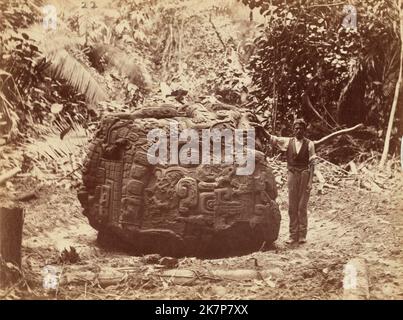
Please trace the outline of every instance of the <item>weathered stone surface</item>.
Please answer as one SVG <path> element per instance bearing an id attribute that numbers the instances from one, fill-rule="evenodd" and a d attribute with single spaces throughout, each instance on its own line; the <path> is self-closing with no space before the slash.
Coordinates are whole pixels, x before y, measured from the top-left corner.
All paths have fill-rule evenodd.
<path id="1" fill-rule="evenodd" d="M 178 108 L 167 105 L 140 110 L 133 114 L 122 114 L 109 116 L 103 120 L 91 144 L 89 153 L 84 163 L 83 184 L 78 196 L 91 225 L 99 231 L 99 241 L 105 245 L 120 246 L 134 254 L 159 253 L 163 255 L 180 256 L 185 255 L 211 257 L 236 255 L 258 250 L 265 241 L 267 245 L 277 239 L 280 225 L 280 213 L 275 200 L 277 192 L 273 174 L 262 153 L 256 150 L 256 165 L 254 173 L 248 176 L 240 176 L 235 173 L 236 165 L 221 164 L 163 165 L 150 165 L 147 159 L 147 151 L 150 145 L 146 138 L 149 131 L 158 127 L 169 132 L 170 122 L 178 121 L 180 131 L 186 128 L 201 129 L 248 128 L 248 123 L 235 107 L 218 104 L 207 106 L 198 104 Z"/>

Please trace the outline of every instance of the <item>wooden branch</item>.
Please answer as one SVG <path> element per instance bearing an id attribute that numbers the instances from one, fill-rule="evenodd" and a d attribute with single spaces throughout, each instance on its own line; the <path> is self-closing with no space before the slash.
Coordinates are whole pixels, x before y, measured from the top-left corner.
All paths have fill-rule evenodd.
<path id="1" fill-rule="evenodd" d="M 312 5 L 308 7 L 308 9 L 312 8 L 321 7 L 327 7 L 336 6 L 343 5 L 346 3 L 344 2 L 340 2 L 338 3 L 330 3 L 324 4 Z"/>
<path id="2" fill-rule="evenodd" d="M 215 25 L 212 20 L 211 13 L 209 17 L 209 22 L 210 22 L 216 34 L 224 49 L 224 51 L 226 50 L 226 46 L 223 41 L 220 34 L 219 33 Z"/>
<path id="3" fill-rule="evenodd" d="M 353 131 L 359 128 L 363 127 L 363 124 L 359 124 L 353 127 L 340 130 L 332 133 L 324 137 L 319 140 L 313 141 L 315 146 L 316 147 L 317 147 L 331 139 L 339 135 L 348 133 Z"/>
<path id="4" fill-rule="evenodd" d="M 17 167 L 5 173 L 0 176 L 0 185 L 2 184 L 14 176 L 21 171 L 21 169 Z"/>
<path id="5" fill-rule="evenodd" d="M 316 156 L 317 160 L 318 158 L 319 160 L 331 165 L 336 168 L 340 171 L 348 175 L 351 173 L 345 170 L 341 167 L 340 166 L 329 161 L 318 156 Z"/>
<path id="6" fill-rule="evenodd" d="M 121 119 L 126 119 L 130 120 L 148 118 L 162 119 L 163 118 L 171 118 L 175 117 L 186 116 L 186 114 L 182 112 L 175 106 L 171 104 L 163 104 L 157 107 L 154 106 L 147 108 L 135 111 L 131 113 L 115 113 L 112 115 Z"/>
<path id="7" fill-rule="evenodd" d="M 359 65 L 356 65 L 353 71 L 353 73 L 351 77 L 341 91 L 338 100 L 336 110 L 337 114 L 337 118 L 338 122 L 340 122 L 341 114 L 341 107 L 345 98 L 346 95 L 350 87 L 358 74 L 359 69 Z"/>
<path id="8" fill-rule="evenodd" d="M 179 30 L 178 50 L 178 54 L 179 76 L 182 77 L 183 69 L 183 62 L 182 64 L 183 58 L 182 50 L 183 48 L 183 33 L 184 23 L 184 19 L 182 19 L 181 24 L 181 26 Z"/>
<path id="9" fill-rule="evenodd" d="M 309 107 L 310 107 L 317 117 L 321 119 L 328 127 L 333 129 L 333 127 L 325 120 L 313 106 L 308 95 L 306 94 L 304 94 L 303 99 Z"/>

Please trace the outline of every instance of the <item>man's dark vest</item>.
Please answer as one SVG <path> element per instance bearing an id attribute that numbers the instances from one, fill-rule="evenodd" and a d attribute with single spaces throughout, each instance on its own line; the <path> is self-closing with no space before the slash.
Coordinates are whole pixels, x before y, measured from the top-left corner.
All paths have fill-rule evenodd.
<path id="1" fill-rule="evenodd" d="M 299 153 L 296 152 L 295 143 L 296 138 L 291 138 L 291 139 L 288 146 L 286 154 L 287 156 L 287 163 L 288 169 L 301 171 L 302 170 L 308 169 L 309 161 L 309 152 L 308 145 L 310 141 L 308 139 L 304 138 Z"/>

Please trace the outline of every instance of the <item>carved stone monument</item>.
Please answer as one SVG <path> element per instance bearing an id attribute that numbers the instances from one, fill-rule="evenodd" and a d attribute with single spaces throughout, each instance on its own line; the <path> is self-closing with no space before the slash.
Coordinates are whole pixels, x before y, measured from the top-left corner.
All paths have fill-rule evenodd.
<path id="1" fill-rule="evenodd" d="M 118 114 L 104 117 L 90 145 L 83 172 L 83 186 L 79 192 L 78 196 L 91 225 L 99 231 L 98 240 L 105 245 L 119 246 L 133 254 L 159 253 L 165 255 L 182 256 L 219 257 L 243 254 L 258 250 L 264 243 L 268 245 L 277 239 L 280 225 L 280 213 L 276 201 L 277 191 L 273 173 L 261 151 L 255 150 L 255 165 L 253 173 L 249 175 L 238 175 L 236 169 L 240 165 L 227 163 L 211 164 L 174 164 L 170 162 L 152 165 L 147 157 L 151 144 L 147 136 L 151 130 L 159 128 L 168 132 L 173 123 L 177 123 L 179 133 L 185 129 L 193 129 L 200 133 L 204 129 L 243 129 L 252 128 L 248 123 L 247 117 L 238 108 L 222 104 L 196 104 L 177 107 L 170 105 L 144 108 L 131 114 Z M 171 145 L 167 154 L 171 154 Z"/>

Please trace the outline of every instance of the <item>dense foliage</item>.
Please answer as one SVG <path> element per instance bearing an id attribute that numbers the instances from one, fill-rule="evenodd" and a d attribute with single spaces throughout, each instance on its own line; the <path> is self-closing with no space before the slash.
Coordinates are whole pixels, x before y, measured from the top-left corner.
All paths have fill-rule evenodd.
<path id="1" fill-rule="evenodd" d="M 259 121 L 271 132 L 287 135 L 294 116 L 302 116 L 312 123 L 311 134 L 319 136 L 342 127 L 362 122 L 367 126 L 365 148 L 379 149 L 382 145 L 398 70 L 400 43 L 396 3 L 392 0 L 382 1 L 373 0 L 352 2 L 357 11 L 356 29 L 347 18 L 351 16 L 339 2 L 319 0 L 306 1 L 250 0 L 228 0 L 216 1 L 177 0 L 159 1 L 123 0 L 107 3 L 102 7 L 94 2 L 71 2 L 58 15 L 57 30 L 43 30 L 43 1 L 11 1 L 1 3 L 0 93 L 1 129 L 7 132 L 6 138 L 10 141 L 27 134 L 69 130 L 77 124 L 86 125 L 104 112 L 129 111 L 141 105 L 170 100 L 172 91 L 181 90 L 188 101 L 199 101 L 212 96 L 225 102 L 249 107 Z M 395 124 L 393 133 L 394 151 L 398 149 L 399 126 Z M 394 122 L 401 123 L 398 115 Z"/>
<path id="2" fill-rule="evenodd" d="M 0 101 L 3 138 L 12 141 L 27 134 L 62 131 L 77 125 L 85 124 L 104 112 L 129 111 L 145 102 L 147 98 L 152 101 L 162 101 L 173 90 L 180 88 L 185 89 L 191 98 L 223 91 L 225 74 L 220 72 L 231 65 L 226 58 L 231 55 L 237 58 L 233 51 L 225 48 L 228 39 L 220 37 L 211 19 L 219 20 L 225 16 L 227 26 L 231 27 L 230 11 L 227 6 L 216 6 L 211 2 L 199 5 L 197 1 L 187 0 L 153 1 L 122 0 L 117 3 L 106 4 L 101 8 L 95 3 L 77 1 L 57 14 L 57 30 L 44 29 L 42 22 L 44 16 L 42 0 L 29 2 L 7 1 L 1 5 L 1 33 L 0 78 L 2 89 Z M 220 41 L 226 41 L 223 47 Z M 228 37 L 235 36 L 229 32 Z"/>
<path id="3" fill-rule="evenodd" d="M 50 33 L 45 32 L 38 25 L 42 23 L 41 1 L 26 2 L 16 1 L 9 1 L 1 5 L 2 12 L 0 40 L 1 44 L 0 62 L 1 80 L 0 110 L 2 111 L 2 120 L 6 123 L 1 129 L 7 133 L 6 138 L 11 141 L 16 139 L 28 133 L 44 133 L 52 131 L 62 131 L 76 123 L 83 123 L 88 119 L 85 95 L 74 87 L 70 78 L 60 76 L 60 67 L 65 61 L 60 61 L 60 55 L 56 56 L 47 51 L 43 41 L 36 37 L 35 30 L 39 29 L 42 33 L 39 37 L 49 40 Z"/>
<path id="4" fill-rule="evenodd" d="M 400 44 L 398 10 L 396 2 L 390 0 L 384 1 L 369 0 L 352 2 L 356 11 L 356 26 L 353 25 L 352 12 L 345 9 L 344 4 L 337 1 L 289 1 L 241 0 L 251 8 L 259 8 L 266 20 L 259 28 L 259 33 L 254 40 L 255 50 L 250 65 L 254 84 L 253 97 L 257 101 L 253 105 L 258 116 L 270 130 L 286 133 L 295 116 L 303 116 L 308 120 L 316 122 L 322 134 L 343 125 L 352 125 L 362 122 L 377 129 L 374 144 L 379 147 L 385 132 L 398 71 Z M 398 131 L 395 125 L 395 138 Z M 401 120 L 397 118 L 396 124 Z"/>

